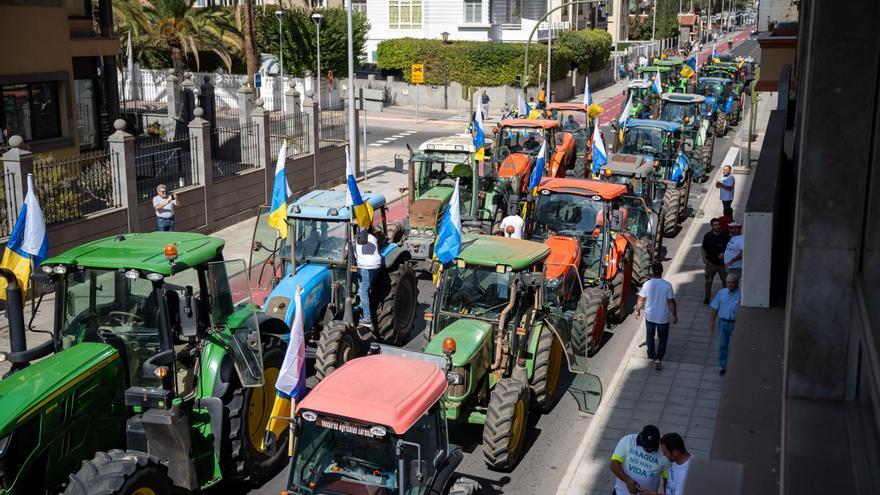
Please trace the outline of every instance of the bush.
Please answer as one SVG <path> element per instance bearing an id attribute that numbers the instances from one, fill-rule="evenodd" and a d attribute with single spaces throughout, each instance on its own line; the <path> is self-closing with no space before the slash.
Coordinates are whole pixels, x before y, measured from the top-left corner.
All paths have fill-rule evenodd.
<path id="1" fill-rule="evenodd" d="M 559 36 L 557 43 L 560 50 L 565 50 L 571 61 L 571 68 L 577 68 L 579 72 L 589 72 L 601 70 L 606 66 L 611 52 L 612 42 L 610 34 L 603 30 L 582 30 L 580 31 L 565 31 Z"/>

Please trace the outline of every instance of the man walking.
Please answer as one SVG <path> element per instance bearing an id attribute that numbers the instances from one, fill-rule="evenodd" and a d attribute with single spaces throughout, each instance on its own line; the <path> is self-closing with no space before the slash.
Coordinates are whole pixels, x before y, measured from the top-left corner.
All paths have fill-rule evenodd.
<path id="1" fill-rule="evenodd" d="M 720 189 L 719 194 L 720 200 L 723 206 L 723 214 L 727 216 L 733 216 L 732 203 L 734 197 L 735 179 L 731 172 L 733 171 L 729 165 L 725 165 L 722 170 L 723 172 L 723 176 L 721 180 L 716 182 L 716 187 Z"/>
<path id="2" fill-rule="evenodd" d="M 701 253 L 704 264 L 704 275 L 705 281 L 704 300 L 704 304 L 709 304 L 712 293 L 711 289 L 716 273 L 723 287 L 726 275 L 724 264 L 724 253 L 730 237 L 722 228 L 720 219 L 716 218 L 712 218 L 710 222 L 711 230 L 706 233 L 703 238 L 701 248 Z"/>
<path id="3" fill-rule="evenodd" d="M 672 284 L 662 278 L 663 266 L 659 263 L 653 263 L 652 268 L 652 278 L 643 284 L 639 292 L 634 315 L 639 319 L 643 306 L 645 310 L 647 355 L 649 360 L 654 360 L 655 370 L 662 370 L 662 360 L 665 354 L 670 324 L 677 324 L 677 309 Z M 655 352 L 655 334 L 657 335 L 658 341 Z"/>
<path id="4" fill-rule="evenodd" d="M 181 206 L 176 194 L 168 195 L 166 184 L 161 184 L 157 186 L 157 195 L 153 198 L 152 202 L 157 219 L 157 231 L 174 231 L 174 208 Z"/>
<path id="5" fill-rule="evenodd" d="M 728 227 L 730 238 L 725 248 L 724 255 L 724 268 L 726 273 L 733 273 L 740 280 L 742 276 L 742 269 L 743 265 L 742 261 L 744 246 L 744 238 L 742 234 L 742 225 L 736 222 L 731 222 Z"/>
<path id="6" fill-rule="evenodd" d="M 372 329 L 370 290 L 375 280 L 382 262 L 377 239 L 367 228 L 361 228 L 356 238 L 356 247 L 355 251 L 360 280 L 358 289 L 362 310 L 362 316 L 359 324 Z"/>
<path id="7" fill-rule="evenodd" d="M 720 368 L 719 375 L 724 376 L 728 365 L 729 349 L 730 342 L 736 319 L 737 310 L 740 304 L 740 291 L 738 286 L 739 280 L 737 276 L 733 274 L 728 274 L 726 280 L 726 287 L 722 289 L 716 294 L 711 303 L 712 312 L 711 315 L 711 324 L 713 329 L 716 328 L 716 318 L 717 320 L 717 329 L 719 337 L 719 364 Z"/>
<path id="8" fill-rule="evenodd" d="M 662 452 L 665 458 L 669 461 L 669 465 L 664 493 L 667 495 L 683 495 L 685 483 L 687 476 L 692 455 L 686 449 L 682 437 L 676 433 L 667 433 L 661 437 L 660 442 Z M 660 493 L 643 490 L 639 495 L 660 495 Z"/>
<path id="9" fill-rule="evenodd" d="M 659 429 L 653 425 L 646 425 L 641 433 L 626 435 L 620 439 L 611 457 L 610 469 L 617 479 L 615 483 L 613 495 L 628 495 L 640 493 L 644 490 L 656 492 L 659 488 L 660 481 L 668 469 L 668 463 L 658 452 L 660 441 Z"/>
<path id="10" fill-rule="evenodd" d="M 483 89 L 481 97 L 481 104 L 482 116 L 485 120 L 489 118 L 489 105 L 490 99 L 485 90 Z"/>

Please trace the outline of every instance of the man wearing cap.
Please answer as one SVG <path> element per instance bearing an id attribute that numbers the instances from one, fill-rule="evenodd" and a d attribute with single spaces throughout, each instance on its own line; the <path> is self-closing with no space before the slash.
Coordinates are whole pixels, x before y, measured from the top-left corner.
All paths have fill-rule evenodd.
<path id="1" fill-rule="evenodd" d="M 668 469 L 668 461 L 659 453 L 660 441 L 660 431 L 655 425 L 646 425 L 641 433 L 627 435 L 620 439 L 612 455 L 610 469 L 617 479 L 612 495 L 629 495 L 639 493 L 643 490 L 658 492 L 661 478 L 666 478 Z"/>
<path id="2" fill-rule="evenodd" d="M 726 246 L 724 253 L 724 269 L 727 274 L 734 274 L 740 280 L 742 276 L 742 269 L 743 265 L 742 260 L 744 245 L 744 238 L 742 234 L 742 226 L 737 222 L 731 222 L 728 227 L 729 228 L 730 238 Z"/>

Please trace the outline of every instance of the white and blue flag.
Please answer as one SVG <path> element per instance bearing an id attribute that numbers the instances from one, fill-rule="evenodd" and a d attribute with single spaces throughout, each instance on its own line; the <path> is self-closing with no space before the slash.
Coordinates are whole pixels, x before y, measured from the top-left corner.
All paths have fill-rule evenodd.
<path id="1" fill-rule="evenodd" d="M 474 159 L 477 161 L 484 161 L 484 156 L 485 134 L 483 127 L 483 118 L 481 105 L 478 105 L 475 112 L 475 116 L 473 126 L 473 143 L 475 150 L 475 155 Z"/>
<path id="2" fill-rule="evenodd" d="M 585 80 L 584 104 L 584 106 L 588 107 L 593 104 L 593 101 L 590 90 L 588 76 L 587 76 Z"/>
<path id="3" fill-rule="evenodd" d="M 441 264 L 445 265 L 453 260 L 460 254 L 462 237 L 461 228 L 461 222 L 459 206 L 459 180 L 457 177 L 454 190 L 437 232 L 437 239 L 434 250 L 434 254 Z"/>
<path id="4" fill-rule="evenodd" d="M 593 164 L 592 173 L 597 175 L 600 170 L 607 162 L 607 154 L 599 122 L 597 118 L 592 139 L 592 160 Z"/>
<path id="5" fill-rule="evenodd" d="M 531 108 L 528 104 L 524 99 L 521 93 L 518 97 L 518 116 L 521 118 L 528 118 L 530 111 L 531 113 Z"/>
<path id="6" fill-rule="evenodd" d="M 305 357 L 303 313 L 301 301 L 302 288 L 298 286 L 295 295 L 295 312 L 287 349 L 275 386 L 277 391 L 284 396 L 297 400 L 301 400 L 305 394 L 306 388 Z"/>
<path id="7" fill-rule="evenodd" d="M 544 141 L 538 153 L 535 164 L 529 179 L 529 189 L 535 194 L 537 194 L 537 188 L 539 185 L 542 178 L 545 165 L 546 141 Z"/>
<path id="8" fill-rule="evenodd" d="M 24 295 L 28 286 L 32 267 L 37 267 L 48 255 L 48 236 L 44 217 L 34 190 L 33 174 L 27 174 L 27 192 L 20 211 L 8 240 L 0 267 L 10 269 L 14 274 Z M 6 300 L 6 284 L 5 279 L 0 279 L 0 299 Z"/>
<path id="9" fill-rule="evenodd" d="M 660 73 L 656 73 L 652 86 L 652 90 L 658 95 L 662 95 L 662 84 L 660 78 Z"/>

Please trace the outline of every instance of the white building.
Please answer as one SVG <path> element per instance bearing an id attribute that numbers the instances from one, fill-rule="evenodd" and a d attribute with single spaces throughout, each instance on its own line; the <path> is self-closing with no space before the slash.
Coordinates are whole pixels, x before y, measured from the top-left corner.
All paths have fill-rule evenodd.
<path id="1" fill-rule="evenodd" d="M 384 40 L 408 37 L 419 38 L 440 39 L 445 31 L 450 41 L 474 41 L 525 42 L 538 21 L 548 11 L 548 1 L 552 7 L 561 5 L 562 0 L 353 0 L 355 8 L 366 12 L 370 27 L 365 48 L 367 62 L 375 62 L 377 45 Z M 554 31 L 565 29 L 584 29 L 592 27 L 605 27 L 604 0 L 591 5 L 585 4 L 569 6 L 553 13 L 550 18 Z M 533 37 L 533 41 L 546 39 L 547 33 L 546 24 L 542 24 Z"/>

